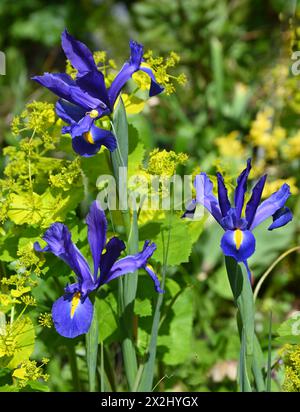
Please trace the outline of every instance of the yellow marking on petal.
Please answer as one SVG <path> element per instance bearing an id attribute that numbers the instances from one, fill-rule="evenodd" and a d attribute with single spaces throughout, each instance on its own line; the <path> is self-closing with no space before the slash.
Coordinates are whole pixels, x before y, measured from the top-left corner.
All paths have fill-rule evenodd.
<path id="1" fill-rule="evenodd" d="M 87 132 L 83 134 L 84 138 L 88 143 L 93 144 L 95 143 L 92 136 L 91 132 L 89 132 L 91 131 Z"/>
<path id="2" fill-rule="evenodd" d="M 89 111 L 89 116 L 94 119 L 95 117 L 96 119 L 99 115 L 99 112 L 97 110 L 93 109 L 93 111 L 92 109 L 90 113 Z"/>
<path id="3" fill-rule="evenodd" d="M 80 292 L 76 292 L 73 297 L 71 303 L 71 312 L 70 314 L 72 319 L 78 306 L 80 302 L 80 298 L 81 296 Z"/>
<path id="4" fill-rule="evenodd" d="M 236 229 L 238 230 L 235 230 L 234 235 L 234 241 L 236 245 L 237 250 L 239 250 L 243 240 L 243 233 L 240 229 Z"/>
<path id="5" fill-rule="evenodd" d="M 144 68 L 148 68 L 151 69 L 151 66 L 146 62 L 142 62 L 140 65 L 140 67 Z"/>

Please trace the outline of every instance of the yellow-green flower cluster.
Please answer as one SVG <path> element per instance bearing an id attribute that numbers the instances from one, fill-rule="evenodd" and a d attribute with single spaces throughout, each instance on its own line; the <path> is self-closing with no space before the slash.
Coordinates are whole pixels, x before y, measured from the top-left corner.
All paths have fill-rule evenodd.
<path id="1" fill-rule="evenodd" d="M 273 181 L 268 181 L 266 182 L 262 196 L 262 198 L 266 198 L 268 197 L 276 191 L 285 183 L 287 183 L 290 187 L 290 188 L 292 195 L 296 195 L 297 194 L 299 190 L 296 184 L 296 178 L 294 177 L 289 177 L 291 178 L 281 179 L 277 179 Z"/>
<path id="2" fill-rule="evenodd" d="M 215 141 L 215 143 L 221 156 L 223 157 L 227 157 L 240 159 L 244 159 L 246 151 L 240 139 L 240 132 L 236 131 L 232 131 L 227 135 L 218 137 Z"/>
<path id="3" fill-rule="evenodd" d="M 77 182 L 82 178 L 82 172 L 80 166 L 80 159 L 78 156 L 74 161 L 70 162 L 70 161 L 66 162 L 66 165 L 61 167 L 58 173 L 54 174 L 50 172 L 49 181 L 50 185 L 57 188 L 61 188 L 64 192 L 72 189 Z"/>
<path id="4" fill-rule="evenodd" d="M 286 392 L 300 392 L 300 345 L 285 345 L 281 351 L 281 355 L 284 363 L 285 369 L 285 377 L 283 385 L 283 390 Z"/>
<path id="5" fill-rule="evenodd" d="M 47 328 L 51 328 L 53 326 L 53 322 L 51 313 L 41 313 L 39 316 L 38 321 L 41 326 Z"/>
<path id="6" fill-rule="evenodd" d="M 41 379 L 45 381 L 49 380 L 49 375 L 43 372 L 43 368 L 50 360 L 44 357 L 40 365 L 35 361 L 29 360 L 22 362 L 19 368 L 15 369 L 12 375 L 18 387 L 25 387 L 29 381 L 36 381 Z"/>
<path id="7" fill-rule="evenodd" d="M 17 253 L 18 259 L 15 264 L 15 268 L 17 273 L 8 277 L 2 277 L 0 284 L 0 310 L 5 313 L 11 309 L 15 305 L 25 305 L 25 309 L 28 306 L 36 306 L 36 301 L 34 297 L 30 295 L 32 288 L 37 285 L 37 281 L 33 279 L 32 275 L 40 276 L 41 272 L 41 268 L 44 260 L 39 259 L 34 251 L 32 242 L 27 242 L 25 245 L 19 248 Z"/>
<path id="8" fill-rule="evenodd" d="M 173 151 L 154 149 L 149 155 L 149 159 L 147 169 L 148 174 L 170 177 L 176 173 L 176 168 L 180 165 L 185 164 L 188 159 L 188 155 L 181 153 L 178 154 Z"/>
<path id="9" fill-rule="evenodd" d="M 172 75 L 169 73 L 169 69 L 174 67 L 178 64 L 180 60 L 180 56 L 176 53 L 172 51 L 165 59 L 162 57 L 155 57 L 152 50 L 150 50 L 145 53 L 144 57 L 145 61 L 144 66 L 152 69 L 155 75 L 157 82 L 165 88 L 165 93 L 169 95 L 175 92 L 175 86 L 174 81 L 181 85 L 185 84 L 187 80 L 184 72 L 177 76 Z M 141 90 L 145 90 L 149 89 L 150 81 L 149 77 L 144 72 L 140 71 L 133 75 L 133 79 Z"/>
<path id="10" fill-rule="evenodd" d="M 287 139 L 286 143 L 283 149 L 284 154 L 286 158 L 290 160 L 299 159 L 300 157 L 300 131 L 293 136 Z"/>
<path id="11" fill-rule="evenodd" d="M 249 135 L 249 139 L 251 143 L 255 146 L 263 148 L 265 152 L 266 159 L 274 159 L 277 157 L 279 145 L 286 137 L 286 130 L 279 126 L 274 125 L 274 109 L 270 107 L 266 107 L 266 108 L 259 112 L 258 113 L 255 120 L 252 123 Z"/>
<path id="12" fill-rule="evenodd" d="M 46 129 L 47 129 L 55 123 L 55 114 L 54 105 L 46 102 L 34 101 L 34 102 L 27 104 L 26 108 L 20 115 L 15 117 L 12 122 L 12 132 L 17 135 L 24 130 L 31 130 L 37 133 L 44 133 Z"/>

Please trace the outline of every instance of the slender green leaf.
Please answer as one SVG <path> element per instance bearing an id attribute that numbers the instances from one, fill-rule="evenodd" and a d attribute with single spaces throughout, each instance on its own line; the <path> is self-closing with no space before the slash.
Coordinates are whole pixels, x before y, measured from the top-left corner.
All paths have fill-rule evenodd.
<path id="1" fill-rule="evenodd" d="M 94 310 L 93 318 L 91 326 L 86 336 L 87 361 L 88 369 L 89 382 L 90 392 L 96 392 L 96 372 L 97 366 L 98 344 L 98 340 L 99 328 L 97 315 L 97 311 Z"/>

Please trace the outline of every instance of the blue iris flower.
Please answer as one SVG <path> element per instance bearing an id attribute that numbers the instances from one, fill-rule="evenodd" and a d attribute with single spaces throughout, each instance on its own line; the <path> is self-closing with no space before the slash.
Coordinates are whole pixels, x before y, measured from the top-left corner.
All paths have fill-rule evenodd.
<path id="1" fill-rule="evenodd" d="M 285 225 L 292 220 L 292 214 L 289 208 L 285 207 L 285 204 L 290 195 L 290 188 L 288 184 L 283 184 L 278 191 L 274 193 L 267 199 L 260 203 L 267 175 L 262 176 L 258 181 L 254 187 L 250 198 L 246 205 L 244 216 L 243 214 L 248 177 L 251 169 L 251 159 L 248 159 L 247 166 L 240 175 L 237 180 L 237 185 L 234 194 L 234 208 L 230 203 L 222 175 L 217 173 L 218 191 L 218 199 L 213 195 L 213 184 L 204 172 L 196 176 L 194 183 L 196 191 L 196 199 L 193 199 L 183 217 L 192 217 L 195 211 L 197 202 L 204 206 L 221 226 L 225 232 L 221 240 L 221 248 L 224 255 L 233 257 L 236 261 L 244 263 L 250 277 L 250 272 L 247 264 L 247 260 L 255 251 L 256 241 L 252 232 L 257 226 L 270 217 L 273 216 L 273 222 L 268 229 L 272 230 Z"/>
<path id="2" fill-rule="evenodd" d="M 77 72 L 75 80 L 65 73 L 45 73 L 41 76 L 31 78 L 60 97 L 56 105 L 56 114 L 69 125 L 62 128 L 62 133 L 71 133 L 74 152 L 86 157 L 96 154 L 102 145 L 106 146 L 110 151 L 114 151 L 117 145 L 115 137 L 111 131 L 99 128 L 95 125 L 95 121 L 112 113 L 116 101 L 123 87 L 135 72 L 141 70 L 148 74 L 151 80 L 149 97 L 162 93 L 163 89 L 157 82 L 151 69 L 142 65 L 143 59 L 143 46 L 131 40 L 130 45 L 131 54 L 129 59 L 123 66 L 108 89 L 106 89 L 104 75 L 97 68 L 91 52 L 85 44 L 75 39 L 65 30 L 62 34 L 62 47 L 67 57 Z"/>
<path id="3" fill-rule="evenodd" d="M 106 244 L 107 222 L 103 211 L 95 200 L 91 206 L 86 221 L 88 228 L 88 239 L 93 259 L 94 272 L 92 272 L 86 260 L 71 239 L 71 235 L 67 227 L 61 223 L 53 223 L 42 238 L 48 244 L 42 249 L 37 241 L 34 245 L 36 252 L 50 252 L 68 264 L 77 276 L 77 282 L 66 286 L 64 295 L 53 304 L 52 315 L 55 327 L 59 334 L 69 339 L 88 332 L 93 318 L 93 306 L 89 298 L 89 294 L 105 284 L 118 277 L 142 268 L 147 271 L 154 283 L 155 288 L 158 293 L 163 293 L 158 278 L 147 263 L 156 249 L 156 244 L 146 241 L 142 251 L 134 255 L 129 255 L 119 260 L 119 256 L 125 248 L 124 242 L 116 237 L 111 238 Z M 102 253 L 105 247 L 106 253 Z"/>

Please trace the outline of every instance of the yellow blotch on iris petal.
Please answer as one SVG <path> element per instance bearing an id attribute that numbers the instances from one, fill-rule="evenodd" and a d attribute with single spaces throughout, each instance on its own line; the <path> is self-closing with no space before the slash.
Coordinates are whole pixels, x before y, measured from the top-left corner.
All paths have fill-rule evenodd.
<path id="1" fill-rule="evenodd" d="M 239 250 L 243 240 L 243 233 L 240 229 L 236 229 L 238 230 L 235 230 L 234 235 L 234 241 L 236 245 L 237 250 Z"/>
<path id="2" fill-rule="evenodd" d="M 91 131 L 87 132 L 83 134 L 84 138 L 88 143 L 93 144 L 94 144 L 94 142 L 91 132 L 89 132 Z"/>
<path id="3" fill-rule="evenodd" d="M 71 313 L 70 311 L 71 318 L 73 318 L 76 310 L 80 302 L 80 298 L 81 296 L 80 292 L 76 292 L 73 297 L 71 303 Z"/>

